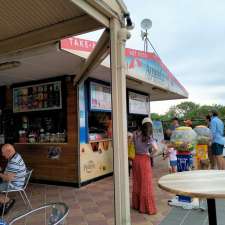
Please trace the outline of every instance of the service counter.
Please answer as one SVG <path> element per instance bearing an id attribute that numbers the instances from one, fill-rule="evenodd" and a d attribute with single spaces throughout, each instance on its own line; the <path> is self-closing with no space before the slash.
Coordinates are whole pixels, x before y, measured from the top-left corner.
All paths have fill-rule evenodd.
<path id="1" fill-rule="evenodd" d="M 102 81 L 92 79 L 88 79 L 80 88 L 79 92 L 80 116 L 80 183 L 87 183 L 99 178 L 113 173 L 113 153 L 112 138 L 111 97 L 111 89 L 110 84 Z M 128 130 L 132 132 L 133 130 L 137 129 L 138 124 L 140 124 L 142 119 L 148 115 L 150 110 L 149 101 L 149 95 L 144 93 L 137 92 L 127 89 L 128 107 Z"/>

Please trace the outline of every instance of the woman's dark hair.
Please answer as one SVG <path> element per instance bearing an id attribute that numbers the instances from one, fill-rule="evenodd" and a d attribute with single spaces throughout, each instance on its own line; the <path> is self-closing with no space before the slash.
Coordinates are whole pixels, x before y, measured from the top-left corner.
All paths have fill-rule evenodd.
<path id="1" fill-rule="evenodd" d="M 142 142 L 146 142 L 149 138 L 151 134 L 152 136 L 152 124 L 150 123 L 144 123 L 141 127 L 142 138 Z"/>
<path id="2" fill-rule="evenodd" d="M 211 122 L 211 116 L 210 115 L 206 115 L 206 119 L 210 122 Z"/>
<path id="3" fill-rule="evenodd" d="M 218 112 L 214 110 L 213 109 L 212 114 L 214 117 L 217 116 L 218 116 Z"/>
<path id="4" fill-rule="evenodd" d="M 172 120 L 173 122 L 175 120 L 179 122 L 179 119 L 177 117 L 173 117 Z"/>

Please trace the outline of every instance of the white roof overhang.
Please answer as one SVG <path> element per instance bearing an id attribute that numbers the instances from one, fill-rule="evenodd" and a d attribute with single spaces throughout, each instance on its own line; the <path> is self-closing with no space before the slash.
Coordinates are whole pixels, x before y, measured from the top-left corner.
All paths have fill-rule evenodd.
<path id="1" fill-rule="evenodd" d="M 63 38 L 103 28 L 109 27 L 109 18 L 116 17 L 121 20 L 123 14 L 127 11 L 122 1 L 116 0 L 112 1 L 104 0 L 100 1 L 94 0 L 60 0 L 56 1 L 52 0 L 33 0 L 28 5 L 26 0 L 13 0 L 11 1 L 5 1 L 1 4 L 0 13 L 0 63 L 14 60 L 20 62 L 20 66 L 5 71 L 0 69 L 0 85 L 8 84 L 40 79 L 53 76 L 57 76 L 67 74 L 80 74 L 78 69 L 83 63 L 82 58 L 87 59 L 91 52 L 76 51 L 74 55 L 60 50 L 56 42 Z M 180 89 L 172 89 L 168 86 L 157 84 L 144 79 L 138 79 L 128 70 L 127 75 L 128 78 L 127 83 L 128 87 L 143 91 L 151 95 L 151 100 L 186 98 L 188 95 L 184 88 L 176 80 L 174 84 L 179 84 Z M 109 59 L 107 59 L 88 76 L 110 81 Z M 106 45 L 99 47 L 108 47 Z"/>
<path id="2" fill-rule="evenodd" d="M 20 66 L 3 70 L 0 68 L 0 86 L 5 85 L 10 85 L 14 83 L 18 83 L 43 79 L 65 75 L 75 75 L 80 74 L 81 66 L 90 54 L 90 50 L 95 47 L 95 42 L 78 39 L 82 41 L 78 42 L 74 42 L 75 38 L 71 38 L 71 44 L 76 45 L 78 50 L 67 49 L 63 40 L 61 42 L 61 46 L 57 43 L 53 43 L 49 45 L 26 50 L 18 53 L 12 54 L 8 57 L 0 59 L 0 64 L 9 61 L 15 61 L 20 63 Z M 127 68 L 127 87 L 132 89 L 150 94 L 151 98 L 151 101 L 177 99 L 181 99 L 187 97 L 186 91 L 182 91 L 182 87 L 177 80 L 173 85 L 176 89 L 172 90 L 170 86 L 164 86 L 151 80 L 151 82 L 143 77 L 140 79 L 137 78 L 136 74 L 131 72 Z M 109 56 L 102 63 L 94 68 L 89 75 L 90 77 L 108 82 L 111 80 L 110 63 Z M 83 50 L 85 49 L 88 51 L 82 51 L 78 49 L 82 46 Z M 64 48 L 65 46 L 65 50 L 61 50 Z"/>
<path id="3" fill-rule="evenodd" d="M 136 90 L 144 92 L 150 94 L 151 101 L 165 100 L 178 99 L 183 99 L 188 97 L 188 93 L 185 89 L 181 84 L 162 62 L 160 58 L 153 53 L 145 53 L 142 51 L 131 49 L 126 49 L 126 58 L 125 56 L 126 63 L 127 87 Z M 68 52 L 69 52 L 84 59 L 87 59 L 92 51 L 95 50 L 96 42 L 73 37 L 67 39 L 61 40 L 61 48 Z M 96 69 L 92 71 L 87 75 L 90 77 L 109 82 L 111 80 L 110 75 L 110 60 L 108 56 Z M 140 68 L 138 64 L 143 64 Z M 154 69 L 155 74 L 151 73 Z M 149 74 L 146 73 L 146 70 L 149 71 Z"/>
<path id="4" fill-rule="evenodd" d="M 105 27 L 105 28 L 109 27 L 109 18 L 116 17 L 120 20 L 126 9 L 124 5 L 118 0 L 104 0 L 100 1 L 94 0 L 56 0 L 34 0 L 30 1 L 24 0 L 12 0 L 10 1 L 2 1 L 0 9 L 0 57 L 15 52 L 57 41 L 63 38 L 88 32 Z"/>

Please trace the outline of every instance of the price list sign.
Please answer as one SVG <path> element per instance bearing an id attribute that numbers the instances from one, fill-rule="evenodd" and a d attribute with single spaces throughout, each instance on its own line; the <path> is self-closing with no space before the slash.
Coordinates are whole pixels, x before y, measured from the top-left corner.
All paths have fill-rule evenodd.
<path id="1" fill-rule="evenodd" d="M 150 108 L 149 97 L 148 95 L 145 95 L 129 91 L 128 93 L 129 109 L 129 113 L 132 114 L 148 115 L 149 113 Z"/>
<path id="2" fill-rule="evenodd" d="M 13 112 L 16 113 L 20 112 L 37 111 L 45 110 L 60 109 L 62 108 L 61 91 L 61 81 L 54 81 L 56 82 L 51 82 L 42 84 L 13 88 Z"/>
<path id="3" fill-rule="evenodd" d="M 90 82 L 90 108 L 91 110 L 104 111 L 111 111 L 111 87 L 109 86 L 94 82 Z"/>

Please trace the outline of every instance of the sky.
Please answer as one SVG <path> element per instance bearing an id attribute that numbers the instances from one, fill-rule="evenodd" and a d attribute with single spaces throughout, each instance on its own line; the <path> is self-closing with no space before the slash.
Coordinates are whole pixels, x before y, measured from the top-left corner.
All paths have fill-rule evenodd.
<path id="1" fill-rule="evenodd" d="M 189 94 L 188 101 L 192 101 L 199 104 L 225 104 L 225 18 L 224 14 L 225 4 L 225 0 L 219 0 L 215 1 L 209 0 L 124 0 L 132 19 L 135 24 L 135 28 L 131 32 L 132 36 L 127 42 L 126 47 L 143 50 L 143 42 L 140 35 L 141 31 L 140 24 L 143 18 L 148 18 L 152 20 L 152 27 L 149 31 L 149 38 L 163 62 L 168 68 L 187 90 Z M 162 114 L 169 110 L 170 106 L 178 104 L 185 100 L 176 100 L 174 101 L 154 102 L 151 103 L 151 112 Z"/>
<path id="2" fill-rule="evenodd" d="M 169 69 L 182 84 L 189 93 L 189 100 L 200 104 L 225 104 L 225 22 L 224 12 L 225 6 L 225 1 L 221 0 L 214 1 L 210 0 L 137 0 L 124 0 L 135 24 L 135 28 L 132 31 L 132 37 L 127 43 L 127 47 L 143 50 L 143 43 L 140 37 L 140 23 L 142 19 L 147 18 L 152 19 L 152 27 L 149 31 L 149 37 L 160 57 Z M 151 112 L 163 113 L 168 110 L 171 105 L 179 104 L 180 100 L 175 101 L 166 101 L 162 104 L 161 102 L 152 103 Z"/>

